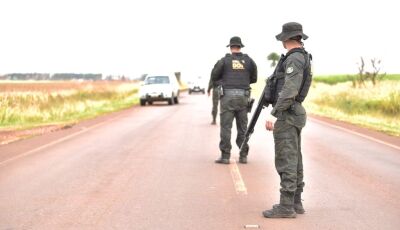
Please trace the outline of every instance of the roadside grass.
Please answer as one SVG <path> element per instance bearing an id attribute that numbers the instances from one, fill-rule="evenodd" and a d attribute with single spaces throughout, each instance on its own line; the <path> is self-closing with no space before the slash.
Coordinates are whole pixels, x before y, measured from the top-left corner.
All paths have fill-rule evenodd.
<path id="1" fill-rule="evenodd" d="M 345 121 L 390 134 L 396 136 L 400 136 L 400 121 L 399 117 L 400 111 L 400 85 L 398 80 L 386 80 L 380 82 L 374 87 L 368 83 L 367 87 L 359 88 L 353 88 L 351 82 L 338 83 L 334 85 L 327 84 L 318 82 L 314 82 L 307 98 L 304 104 L 308 112 L 319 115 L 333 118 L 333 119 Z"/>
<path id="2" fill-rule="evenodd" d="M 308 96 L 303 104 L 309 114 L 313 114 L 347 122 L 375 130 L 384 132 L 391 135 L 400 136 L 400 74 L 392 74 L 387 76 L 374 87 L 370 82 L 366 83 L 366 87 L 360 88 L 352 88 L 352 81 L 344 81 L 342 75 L 336 75 L 339 77 L 331 77 L 333 79 L 329 84 L 314 78 Z M 265 79 L 260 78 L 258 82 L 252 86 L 252 97 L 258 100 L 265 85 Z"/>
<path id="3" fill-rule="evenodd" d="M 50 82 L 39 85 L 36 83 L 0 83 L 0 88 L 3 88 L 0 94 L 0 129 L 9 130 L 24 129 L 47 125 L 58 125 L 75 123 L 81 120 L 92 118 L 99 115 L 127 108 L 138 103 L 137 93 L 138 91 L 138 84 L 133 82 L 92 82 L 88 83 L 54 82 Z M 8 87 L 10 90 L 3 90 Z"/>

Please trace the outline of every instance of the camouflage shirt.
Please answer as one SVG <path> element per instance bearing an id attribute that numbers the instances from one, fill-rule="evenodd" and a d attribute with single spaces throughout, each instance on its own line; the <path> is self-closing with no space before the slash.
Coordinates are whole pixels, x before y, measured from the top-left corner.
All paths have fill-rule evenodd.
<path id="1" fill-rule="evenodd" d="M 306 65 L 306 61 L 304 56 L 301 52 L 296 52 L 289 55 L 286 59 L 283 64 L 285 71 L 285 82 L 279 95 L 277 102 L 272 111 L 271 114 L 276 117 L 280 120 L 285 120 L 289 123 L 296 126 L 303 127 L 305 124 L 305 120 L 306 112 L 300 102 L 294 101 L 299 92 L 300 88 L 302 84 L 304 69 Z"/>

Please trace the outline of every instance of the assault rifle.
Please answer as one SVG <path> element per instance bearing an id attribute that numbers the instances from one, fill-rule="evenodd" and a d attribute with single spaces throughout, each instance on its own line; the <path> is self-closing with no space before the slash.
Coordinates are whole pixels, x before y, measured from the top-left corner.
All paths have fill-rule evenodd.
<path id="1" fill-rule="evenodd" d="M 261 112 L 264 107 L 267 107 L 275 101 L 274 98 L 276 97 L 275 92 L 278 89 L 276 76 L 278 69 L 285 60 L 291 53 L 295 52 L 299 52 L 299 49 L 295 49 L 289 52 L 285 55 L 282 54 L 280 59 L 275 69 L 273 74 L 267 79 L 266 84 L 264 88 L 258 103 L 257 107 L 253 116 L 245 133 L 245 137 L 240 147 L 240 151 L 242 151 L 244 147 L 248 142 L 250 138 L 254 131 L 254 128 Z M 306 69 L 304 70 L 302 82 L 299 92 L 301 103 L 307 95 L 309 88 L 311 84 L 312 77 L 311 70 L 311 64 L 312 56 L 303 50 L 301 51 L 304 55 L 308 54 L 305 58 L 307 61 Z"/>
<path id="2" fill-rule="evenodd" d="M 245 138 L 240 147 L 240 151 L 242 151 L 244 146 L 247 144 L 250 138 L 254 131 L 254 128 L 261 112 L 264 107 L 268 107 L 274 101 L 275 91 L 276 89 L 275 84 L 276 84 L 275 80 L 276 80 L 274 76 L 275 76 L 278 70 L 278 68 L 285 60 L 286 56 L 282 54 L 278 63 L 272 75 L 266 80 L 266 84 L 264 88 L 255 111 L 247 129 L 245 133 Z"/>
<path id="3" fill-rule="evenodd" d="M 253 134 L 254 130 L 254 128 L 261 112 L 264 107 L 269 107 L 267 106 L 271 103 L 267 102 L 265 95 L 267 89 L 268 91 L 269 89 L 269 85 L 268 82 L 264 88 L 255 111 L 252 117 L 248 127 L 245 133 L 245 137 L 244 140 L 241 145 L 240 149 L 242 152 L 243 147 L 247 144 L 250 138 L 251 134 Z"/>

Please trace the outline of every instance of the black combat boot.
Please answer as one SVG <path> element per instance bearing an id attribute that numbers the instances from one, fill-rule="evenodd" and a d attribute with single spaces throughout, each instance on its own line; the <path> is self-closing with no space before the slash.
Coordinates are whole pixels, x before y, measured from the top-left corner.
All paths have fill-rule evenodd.
<path id="1" fill-rule="evenodd" d="M 216 125 L 216 116 L 213 115 L 212 118 L 213 118 L 211 124 L 212 125 Z"/>
<path id="2" fill-rule="evenodd" d="M 221 152 L 221 157 L 215 160 L 215 163 L 222 164 L 229 164 L 230 162 L 230 154 L 231 153 Z"/>
<path id="3" fill-rule="evenodd" d="M 240 156 L 239 159 L 239 163 L 246 164 L 247 164 L 247 157 L 245 156 Z"/>
<path id="4" fill-rule="evenodd" d="M 239 163 L 246 164 L 247 164 L 247 156 L 249 151 L 249 147 L 247 144 L 246 146 L 242 148 L 239 154 L 240 158 L 239 156 Z"/>
<path id="5" fill-rule="evenodd" d="M 289 205 L 275 204 L 272 209 L 264 211 L 263 214 L 264 217 L 269 218 L 294 218 L 296 217 L 296 213 L 292 205 Z"/>
<path id="6" fill-rule="evenodd" d="M 228 159 L 221 157 L 217 159 L 216 158 L 215 163 L 222 164 L 229 164 L 230 163 L 229 159 Z"/>
<path id="7" fill-rule="evenodd" d="M 305 212 L 304 208 L 303 207 L 301 197 L 301 193 L 297 193 L 299 194 L 295 194 L 294 199 L 294 209 L 297 214 L 304 214 Z"/>
<path id="8" fill-rule="evenodd" d="M 271 210 L 267 210 L 263 212 L 263 216 L 267 218 L 294 218 L 296 217 L 296 213 L 293 206 L 294 202 L 294 193 L 290 192 L 281 192 L 280 199 L 280 204 L 273 205 L 273 207 Z"/>

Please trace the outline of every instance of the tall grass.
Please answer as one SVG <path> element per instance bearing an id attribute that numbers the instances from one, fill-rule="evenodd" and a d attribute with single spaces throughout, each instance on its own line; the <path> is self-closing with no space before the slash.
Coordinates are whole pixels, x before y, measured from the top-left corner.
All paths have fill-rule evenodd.
<path id="1" fill-rule="evenodd" d="M 322 83 L 314 82 L 305 103 L 307 110 L 315 114 L 331 117 L 337 119 L 346 121 L 389 133 L 390 134 L 400 136 L 400 119 L 398 119 L 400 112 L 400 86 L 399 81 L 388 80 L 381 82 L 373 88 L 370 84 L 363 88 L 353 88 L 351 82 L 339 83 L 332 85 Z"/>
<path id="2" fill-rule="evenodd" d="M 313 78 L 313 82 L 307 97 L 303 104 L 309 114 L 314 114 L 348 122 L 370 128 L 376 130 L 382 131 L 395 136 L 400 136 L 400 74 L 391 74 L 384 77 L 374 88 L 370 82 L 366 82 L 366 87 L 360 88 L 353 88 L 351 80 L 345 75 L 318 76 Z M 258 99 L 265 85 L 265 80 L 260 78 L 256 84 L 252 85 L 253 89 L 252 96 Z"/>
<path id="3" fill-rule="evenodd" d="M 103 83 L 73 84 L 66 88 L 67 83 L 63 85 L 57 85 L 60 83 L 48 83 L 42 87 L 32 84 L 28 84 L 16 87 L 8 87 L 11 89 L 0 93 L 0 128 L 15 129 L 22 129 L 39 125 L 71 123 L 84 119 L 93 117 L 105 113 L 114 111 L 128 107 L 138 102 L 136 94 L 138 89 L 137 84 L 133 83 Z M 4 88 L 4 84 L 0 86 Z"/>

